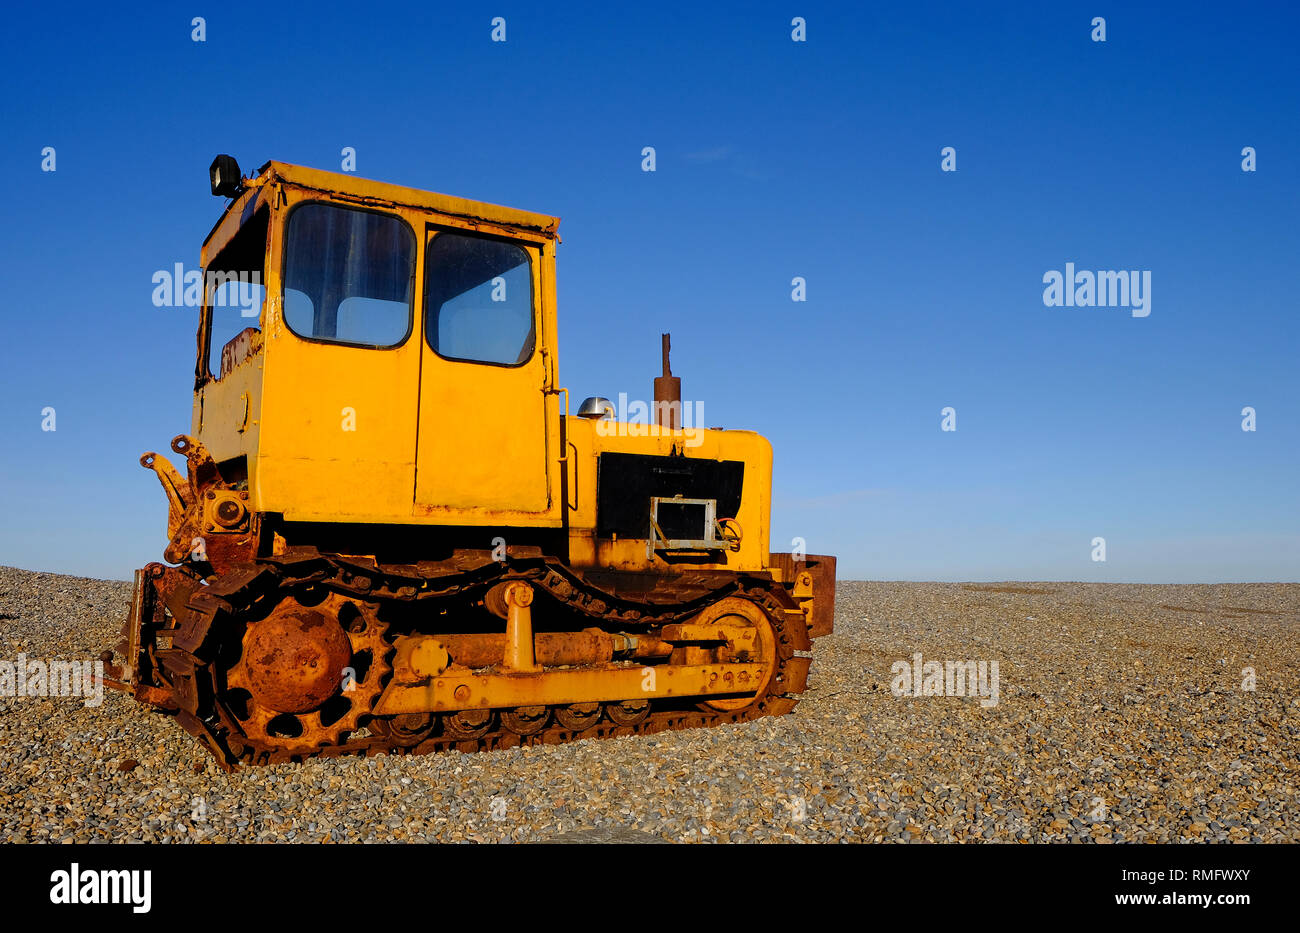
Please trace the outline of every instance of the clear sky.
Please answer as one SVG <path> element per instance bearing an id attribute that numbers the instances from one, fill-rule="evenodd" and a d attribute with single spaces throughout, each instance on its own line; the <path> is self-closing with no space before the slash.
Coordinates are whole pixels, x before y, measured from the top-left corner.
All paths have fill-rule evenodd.
<path id="1" fill-rule="evenodd" d="M 0 564 L 116 578 L 162 555 L 167 507 L 157 480 L 136 459 L 189 428 L 196 312 L 152 305 L 154 272 L 197 263 L 199 245 L 225 204 L 207 191 L 208 162 L 227 151 L 249 172 L 270 158 L 338 171 L 343 147 L 355 147 L 358 175 L 559 215 L 560 381 L 582 396 L 649 398 L 663 331 L 669 331 L 685 399 L 704 401 L 707 424 L 760 430 L 776 447 L 773 549 L 801 535 L 810 551 L 838 554 L 842 578 L 931 580 L 1048 579 L 1168 582 L 1300 579 L 1300 404 L 1297 233 L 1300 181 L 1300 14 L 1292 4 L 817 4 L 796 0 L 774 4 L 313 4 L 310 13 L 272 4 L 10 6 L 1 38 L 3 338 L 0 351 Z M 1116 307 L 1046 307 L 1043 276 L 1066 267 L 1151 272 L 1149 316 Z M 491 42 L 492 17 L 506 18 L 506 42 Z M 191 41 L 195 15 L 206 16 L 206 42 Z M 644 146 L 656 147 L 656 172 L 641 171 Z M 791 301 L 793 277 L 805 277 L 807 301 Z M 1106 17 L 1106 42 L 1092 41 L 1094 16 Z M 806 20 L 806 42 L 792 42 L 792 18 Z M 1241 171 L 1245 146 L 1256 149 L 1257 171 Z M 945 406 L 955 409 L 957 431 L 940 430 Z M 43 148 L 55 147 L 56 171 L 42 172 Z M 957 171 L 941 171 L 941 149 L 951 146 Z M 1106 562 L 1093 561 L 1093 538 L 1106 538 Z M 1244 407 L 1256 409 L 1256 431 L 1242 431 Z M 44 408 L 56 409 L 56 431 L 42 431 Z"/>

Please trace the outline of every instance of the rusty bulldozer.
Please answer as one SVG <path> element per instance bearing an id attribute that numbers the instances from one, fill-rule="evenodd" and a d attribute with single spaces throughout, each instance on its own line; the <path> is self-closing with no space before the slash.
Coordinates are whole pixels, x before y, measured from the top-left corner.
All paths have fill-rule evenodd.
<path id="1" fill-rule="evenodd" d="M 230 200 L 202 247 L 203 285 L 191 430 L 170 442 L 186 471 L 154 452 L 140 459 L 160 480 L 170 506 L 165 560 L 136 572 L 131 612 L 109 664 L 109 684 L 174 715 L 226 767 L 350 753 L 468 751 L 708 726 L 790 712 L 806 686 L 813 640 L 832 631 L 835 558 L 768 551 L 773 449 L 755 432 L 687 426 L 665 343 L 652 420 L 629 424 L 602 398 L 588 398 L 573 415 L 557 376 L 555 265 L 558 218 L 275 162 L 244 178 L 233 158 L 220 155 L 211 167 L 211 191 Z"/>

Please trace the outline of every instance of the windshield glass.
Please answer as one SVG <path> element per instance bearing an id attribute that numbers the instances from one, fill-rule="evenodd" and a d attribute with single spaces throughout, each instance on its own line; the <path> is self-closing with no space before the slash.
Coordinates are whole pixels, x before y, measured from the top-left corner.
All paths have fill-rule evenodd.
<path id="1" fill-rule="evenodd" d="M 322 203 L 307 203 L 295 209 L 289 217 L 285 251 L 284 316 L 289 328 L 300 336 L 311 339 L 374 347 L 393 347 L 403 342 L 411 330 L 411 301 L 415 256 L 415 237 L 409 227 L 398 217 Z"/>

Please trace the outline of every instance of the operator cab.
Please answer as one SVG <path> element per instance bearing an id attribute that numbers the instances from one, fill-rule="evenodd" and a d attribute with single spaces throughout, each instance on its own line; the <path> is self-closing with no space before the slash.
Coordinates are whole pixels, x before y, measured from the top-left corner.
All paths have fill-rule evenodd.
<path id="1" fill-rule="evenodd" d="M 222 156 L 212 165 L 212 193 L 234 198 L 204 245 L 204 304 L 200 328 L 193 432 L 228 470 L 245 475 L 261 507 L 293 521 L 433 522 L 558 527 L 562 522 L 558 485 L 560 414 L 555 377 L 553 266 L 557 218 L 270 161 L 251 178 L 241 178 L 235 160 Z"/>

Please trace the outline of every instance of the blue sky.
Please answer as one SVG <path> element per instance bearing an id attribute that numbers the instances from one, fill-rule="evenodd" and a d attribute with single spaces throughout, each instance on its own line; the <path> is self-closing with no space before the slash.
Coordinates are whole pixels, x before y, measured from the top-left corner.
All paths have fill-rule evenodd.
<path id="1" fill-rule="evenodd" d="M 801 535 L 811 551 L 839 554 L 842 577 L 932 580 L 1040 579 L 1199 582 L 1300 579 L 1297 209 L 1300 205 L 1300 77 L 1293 42 L 1300 14 L 1285 5 L 1044 4 L 822 5 L 799 2 L 740 5 L 324 4 L 309 15 L 262 4 L 140 8 L 20 6 L 6 12 L 3 51 L 4 328 L 0 351 L 0 564 L 116 578 L 162 555 L 166 507 L 158 482 L 136 460 L 189 427 L 195 312 L 152 306 L 153 272 L 197 263 L 199 245 L 224 204 L 207 192 L 206 167 L 217 152 L 233 153 L 247 172 L 269 158 L 338 170 L 343 146 L 356 148 L 358 175 L 559 215 L 560 379 L 575 395 L 649 397 L 663 331 L 672 331 L 674 371 L 711 424 L 760 430 L 776 447 L 773 549 Z M 1114 308 L 1045 308 L 1042 276 L 1073 261 L 1079 269 L 1151 271 L 1151 316 Z M 506 17 L 507 42 L 490 42 L 492 17 Z M 940 171 L 942 147 L 957 149 L 957 172 Z M 656 147 L 657 172 L 641 172 L 642 147 Z M 807 302 L 791 302 L 792 277 L 806 277 Z M 206 42 L 190 41 L 194 15 L 206 16 Z M 792 17 L 807 20 L 807 42 L 791 42 Z M 1091 42 L 1092 17 L 1106 17 L 1106 42 Z M 1242 172 L 1242 147 L 1256 148 L 1258 171 Z M 1242 407 L 1257 409 L 1257 431 L 1241 431 Z M 57 171 L 41 172 L 43 147 L 56 147 Z M 944 406 L 957 410 L 957 431 L 939 430 Z M 57 409 L 57 431 L 40 430 L 44 407 Z M 1091 560 L 1095 536 L 1107 539 L 1107 561 Z"/>

